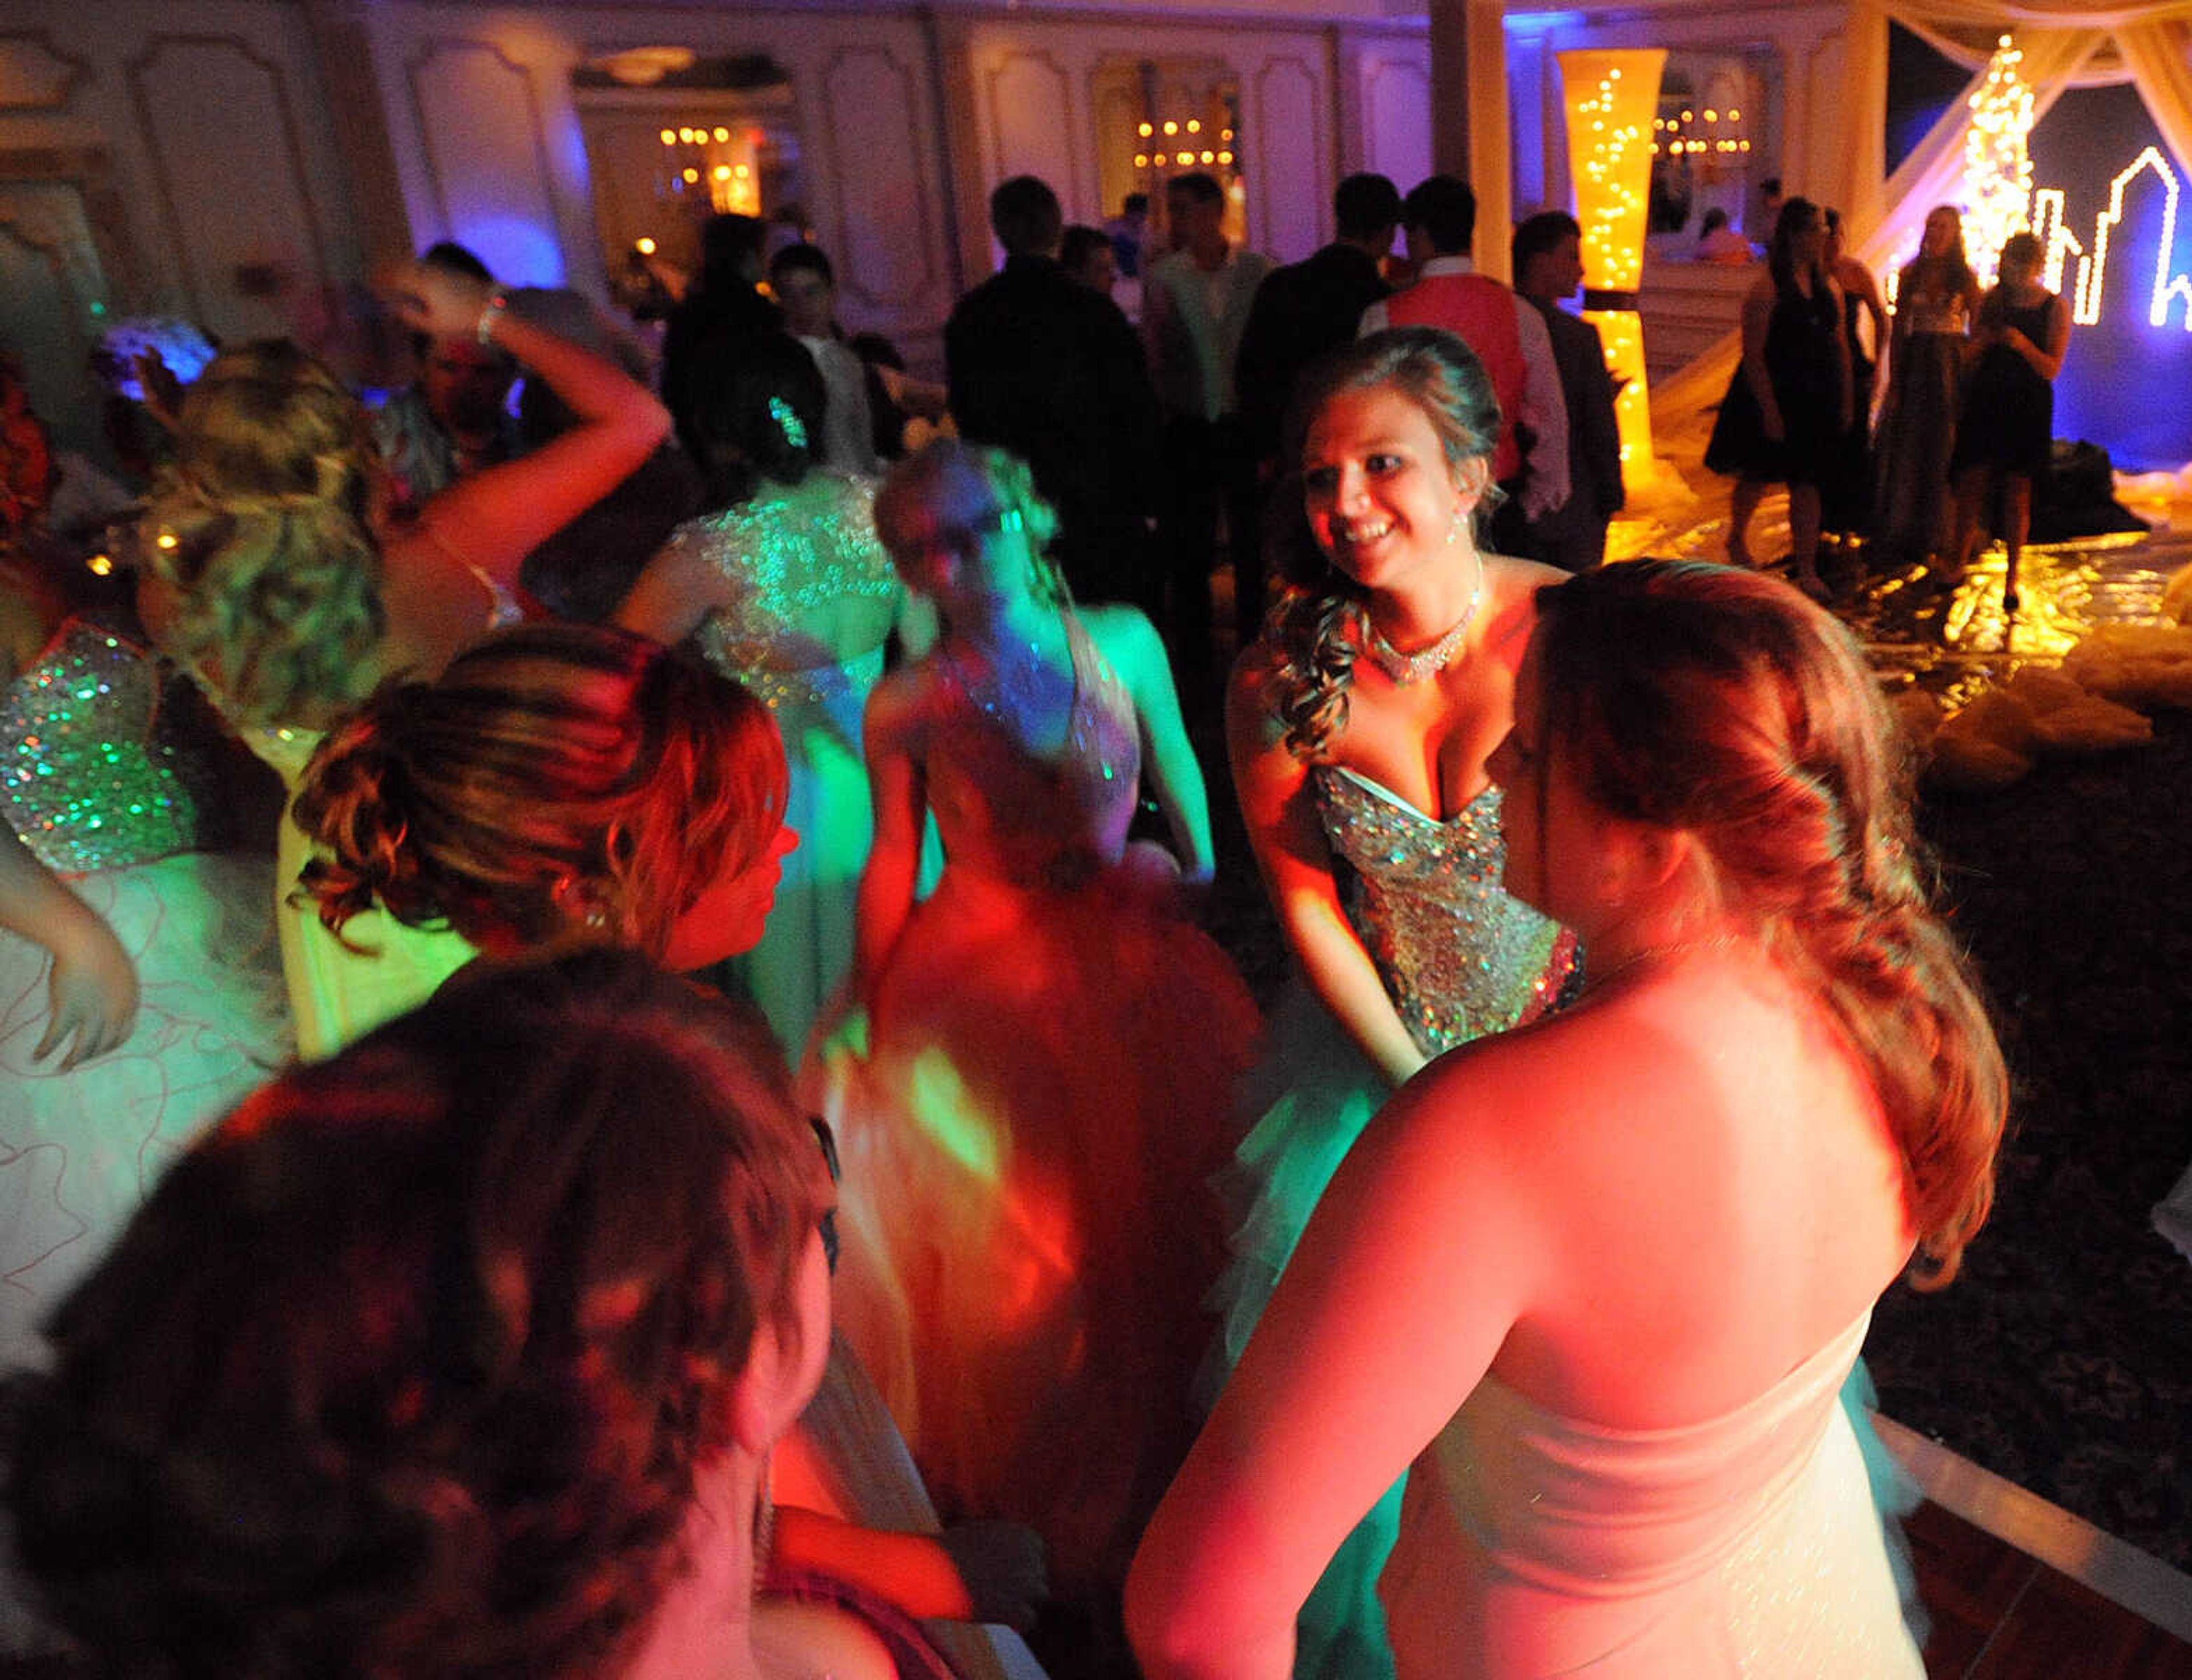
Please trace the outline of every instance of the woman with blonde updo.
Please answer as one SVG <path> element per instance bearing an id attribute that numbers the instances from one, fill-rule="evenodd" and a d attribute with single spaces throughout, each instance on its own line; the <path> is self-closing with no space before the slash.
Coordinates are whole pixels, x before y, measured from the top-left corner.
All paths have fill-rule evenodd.
<path id="1" fill-rule="evenodd" d="M 390 676 L 431 676 L 488 628 L 521 617 L 514 580 L 527 552 L 625 479 L 656 446 L 670 423 L 659 403 L 615 366 L 510 314 L 484 283 L 420 264 L 402 274 L 397 311 L 408 328 L 438 337 L 475 334 L 510 351 L 579 416 L 577 426 L 532 454 L 465 479 L 431 499 L 411 523 L 397 524 L 385 511 L 389 482 L 369 447 L 363 409 L 327 369 L 287 341 L 264 341 L 218 357 L 184 396 L 172 466 L 163 472 L 144 515 L 143 617 L 164 649 L 189 668 L 248 742 L 294 788 L 320 733 Z M 458 939 L 380 923 L 358 926 L 346 946 L 286 906 L 279 919 L 300 1051 L 311 1060 L 418 1001 L 471 953 Z M 302 835 L 285 823 L 277 861 L 277 890 L 286 894 L 305 860 Z"/>
<path id="2" fill-rule="evenodd" d="M 489 956 L 509 956 L 579 941 L 636 947 L 674 970 L 695 969 L 753 946 L 773 900 L 780 860 L 797 839 L 782 823 L 786 778 L 783 751 L 768 710 L 739 685 L 643 637 L 605 627 L 543 623 L 495 632 L 455 658 L 435 681 L 390 683 L 325 738 L 294 800 L 294 819 L 318 850 L 302 874 L 321 921 L 339 937 L 375 906 L 407 927 L 446 925 Z"/>
<path id="3" fill-rule="evenodd" d="M 1458 339 L 1431 329 L 1386 330 L 1333 352 L 1304 375 L 1293 427 L 1300 513 L 1279 529 L 1276 567 L 1291 585 L 1233 671 L 1226 714 L 1234 779 L 1251 842 L 1300 979 L 1278 1009 L 1265 1061 L 1251 1083 L 1251 1111 L 1262 1113 L 1229 1175 L 1236 1204 L 1231 1267 L 1221 1287 L 1223 1367 L 1238 1357 L 1327 1182 L 1371 1116 L 1393 1089 L 1453 1045 L 1535 1019 L 1556 1002 L 1574 965 L 1573 940 L 1501 887 L 1500 795 L 1489 780 L 1486 759 L 1510 725 L 1515 673 L 1533 621 L 1535 591 L 1562 573 L 1479 549 L 1476 533 L 1500 418 L 1484 368 Z M 1374 1586 L 1398 1513 L 1398 1488 L 1340 1555 L 1302 1614 L 1299 1673 L 1360 1679 L 1390 1671 Z"/>
<path id="4" fill-rule="evenodd" d="M 1508 888 L 1584 940 L 1594 978 L 1560 1015 L 1445 1056 L 1386 1106 L 1340 1169 L 1190 1458 L 1149 1530 L 1128 1587 L 1129 1623 L 1150 1680 L 1286 1674 L 1295 1606 L 1359 1515 L 1408 1468 L 1400 1541 L 1381 1583 L 1401 1677 L 1593 1674 L 1707 1680 L 1745 1674 L 1918 1680 L 1857 1440 L 1837 1400 L 1879 1295 L 1906 1271 L 1921 1289 L 1947 1283 L 1989 1210 L 2007 1086 L 1994 1033 L 1920 877 L 1903 746 L 1859 649 L 1833 618 L 1779 581 L 1724 568 L 1650 561 L 1604 569 L 1543 591 L 1514 697 L 1515 723 L 1487 767 L 1501 792 Z"/>

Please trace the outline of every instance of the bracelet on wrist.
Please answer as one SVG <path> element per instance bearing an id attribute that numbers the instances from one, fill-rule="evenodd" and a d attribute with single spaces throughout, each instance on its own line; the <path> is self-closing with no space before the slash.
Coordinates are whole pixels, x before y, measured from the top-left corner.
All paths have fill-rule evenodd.
<path id="1" fill-rule="evenodd" d="M 507 298 L 498 291 L 490 295 L 483 305 L 476 326 L 476 339 L 480 346 L 488 346 L 492 340 L 492 329 L 494 323 L 507 310 Z"/>

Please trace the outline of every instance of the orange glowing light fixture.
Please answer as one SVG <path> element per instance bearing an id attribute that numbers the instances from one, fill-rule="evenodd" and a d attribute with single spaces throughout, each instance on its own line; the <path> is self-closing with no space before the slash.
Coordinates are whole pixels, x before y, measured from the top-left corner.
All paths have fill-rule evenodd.
<path id="1" fill-rule="evenodd" d="M 1585 286 L 1584 317 L 1598 328 L 1618 391 L 1616 406 L 1624 480 L 1633 485 L 1653 472 L 1653 458 L 1642 333 L 1636 294 L 1641 283 L 1650 185 L 1653 123 L 1666 54 L 1664 49 L 1567 50 L 1558 54 L 1564 89 L 1571 163 Z"/>

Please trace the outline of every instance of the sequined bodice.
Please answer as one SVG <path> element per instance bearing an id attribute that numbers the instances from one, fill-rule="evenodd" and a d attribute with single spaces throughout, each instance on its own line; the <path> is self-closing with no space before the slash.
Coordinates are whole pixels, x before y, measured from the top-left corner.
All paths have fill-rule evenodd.
<path id="1" fill-rule="evenodd" d="M 769 485 L 744 503 L 679 526 L 669 541 L 694 548 L 736 589 L 734 602 L 709 614 L 696 635 L 702 653 L 716 668 L 745 683 L 767 703 L 831 701 L 849 681 L 830 652 L 799 633 L 802 620 L 819 609 L 852 598 L 895 599 L 901 589 L 875 529 L 872 486 L 865 481 L 818 471 L 794 488 Z"/>
<path id="2" fill-rule="evenodd" d="M 1937 293 L 1924 289 L 1914 289 L 1897 299 L 1897 312 L 1904 318 L 1907 331 L 1913 333 L 1943 334 L 1962 337 L 1970 326 L 1968 299 L 1963 293 L 1953 291 Z"/>
<path id="3" fill-rule="evenodd" d="M 154 656 L 96 624 L 71 619 L 57 631 L 46 649 L 0 696 L 0 790 L 9 821 L 41 863 L 64 874 L 140 864 L 193 848 L 197 807 L 178 776 L 174 751 L 155 738 L 163 673 Z"/>
<path id="4" fill-rule="evenodd" d="M 1356 931 L 1375 961 L 1394 1004 L 1419 1049 L 1432 1056 L 1465 1041 L 1533 1020 L 1557 997 L 1575 964 L 1575 942 L 1562 929 L 1508 894 L 1502 884 L 1505 847 L 1498 820 L 1500 791 L 1491 786 L 1441 824 L 1375 784 L 1339 766 L 1321 765 L 1311 772 L 1317 806 L 1329 844 L 1352 871 L 1346 906 Z"/>
<path id="5" fill-rule="evenodd" d="M 1139 793 L 1139 739 L 1132 699 L 1077 620 L 1068 615 L 1065 622 L 1074 667 L 1075 689 L 1065 745 L 1054 760 L 1031 756 L 994 712 L 981 684 L 968 681 L 947 660 L 944 671 L 958 702 L 930 744 L 923 769 L 950 871 L 970 871 L 1024 887 L 1076 887 L 1122 857 Z"/>

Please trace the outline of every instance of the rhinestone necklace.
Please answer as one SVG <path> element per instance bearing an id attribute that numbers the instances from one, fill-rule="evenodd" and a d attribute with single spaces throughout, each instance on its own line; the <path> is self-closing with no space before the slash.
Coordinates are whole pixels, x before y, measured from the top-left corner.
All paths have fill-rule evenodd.
<path id="1" fill-rule="evenodd" d="M 1433 643 L 1413 654 L 1403 654 L 1393 647 L 1365 612 L 1370 640 L 1366 650 L 1373 663 L 1397 686 L 1414 686 L 1447 668 L 1462 653 L 1469 630 L 1481 605 L 1484 590 L 1484 568 L 1480 558 L 1470 597 L 1460 618 Z"/>

